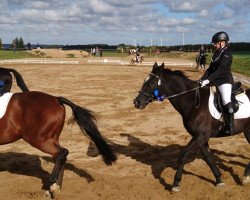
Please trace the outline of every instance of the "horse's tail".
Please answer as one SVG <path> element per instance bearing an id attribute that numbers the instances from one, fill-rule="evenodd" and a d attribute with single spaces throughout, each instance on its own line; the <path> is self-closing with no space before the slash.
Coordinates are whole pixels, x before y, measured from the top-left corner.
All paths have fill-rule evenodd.
<path id="1" fill-rule="evenodd" d="M 14 74 L 17 84 L 21 89 L 24 93 L 25 92 L 29 91 L 29 90 L 22 77 L 21 74 L 20 74 L 14 69 L 9 69 L 11 68 L 7 69 Z"/>
<path id="2" fill-rule="evenodd" d="M 63 97 L 58 97 L 60 104 L 65 104 L 71 107 L 72 111 L 73 111 L 74 119 L 78 124 L 82 131 L 86 133 L 92 140 L 95 144 L 103 158 L 104 162 L 108 165 L 113 165 L 111 164 L 117 160 L 116 156 L 113 152 L 111 148 L 102 137 L 95 123 L 96 120 L 94 114 L 90 111 L 82 107 L 75 105 L 74 103 L 67 99 Z"/>

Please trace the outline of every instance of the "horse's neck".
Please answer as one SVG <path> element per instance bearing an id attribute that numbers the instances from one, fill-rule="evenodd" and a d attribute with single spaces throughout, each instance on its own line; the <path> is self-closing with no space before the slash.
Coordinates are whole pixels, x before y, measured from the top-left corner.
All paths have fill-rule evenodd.
<path id="1" fill-rule="evenodd" d="M 193 108 L 195 98 L 194 91 L 191 91 L 184 94 L 179 95 L 175 96 L 177 97 L 169 98 L 169 100 L 173 106 L 182 116 L 187 114 L 190 113 Z M 183 83 L 181 80 L 175 81 L 175 82 L 174 86 L 166 88 L 170 88 L 168 92 L 167 90 L 166 92 L 169 96 L 179 94 L 183 92 L 187 91 L 194 88 L 195 87 L 193 81 L 186 79 L 185 79 Z"/>

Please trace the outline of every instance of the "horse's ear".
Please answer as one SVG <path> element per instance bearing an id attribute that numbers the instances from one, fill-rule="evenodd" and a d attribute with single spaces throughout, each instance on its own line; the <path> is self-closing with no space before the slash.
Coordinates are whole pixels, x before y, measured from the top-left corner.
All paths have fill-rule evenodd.
<path id="1" fill-rule="evenodd" d="M 155 62 L 153 66 L 153 68 L 157 68 L 158 66 L 157 62 Z"/>
<path id="2" fill-rule="evenodd" d="M 164 61 L 161 66 L 160 65 L 161 69 L 164 69 L 165 66 Z"/>
<path id="3" fill-rule="evenodd" d="M 164 69 L 164 65 L 165 67 L 164 63 L 164 61 L 161 66 L 159 66 L 160 71 L 162 72 Z"/>

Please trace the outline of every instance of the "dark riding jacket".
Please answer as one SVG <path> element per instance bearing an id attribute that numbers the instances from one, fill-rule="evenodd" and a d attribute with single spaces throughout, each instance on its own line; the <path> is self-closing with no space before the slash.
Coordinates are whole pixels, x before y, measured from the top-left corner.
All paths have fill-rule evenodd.
<path id="1" fill-rule="evenodd" d="M 233 84 L 234 81 L 233 80 L 231 69 L 232 60 L 233 60 L 231 51 L 229 50 L 227 46 L 223 47 L 223 48 L 218 50 L 213 54 L 211 62 L 209 67 L 201 78 L 202 81 L 206 79 L 207 79 L 210 81 L 209 85 L 219 86 L 223 84 L 228 83 Z"/>
<path id="2" fill-rule="evenodd" d="M 201 49 L 200 48 L 199 53 L 200 56 L 205 54 L 206 53 L 205 49 Z"/>

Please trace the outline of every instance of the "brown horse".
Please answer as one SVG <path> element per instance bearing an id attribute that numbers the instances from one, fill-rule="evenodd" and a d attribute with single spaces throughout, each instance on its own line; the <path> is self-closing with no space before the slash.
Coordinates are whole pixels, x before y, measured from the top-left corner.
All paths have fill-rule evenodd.
<path id="1" fill-rule="evenodd" d="M 216 185 L 220 186 L 224 185 L 221 178 L 221 172 L 213 160 L 209 147 L 208 142 L 211 137 L 223 137 L 230 136 L 221 131 L 220 128 L 224 126 L 223 122 L 215 119 L 210 115 L 208 106 L 209 88 L 207 87 L 199 89 L 200 95 L 200 106 L 197 100 L 197 91 L 198 93 L 197 81 L 189 80 L 180 70 L 173 71 L 169 69 L 164 69 L 164 63 L 160 66 L 155 63 L 151 72 L 145 81 L 138 95 L 134 100 L 135 107 L 139 109 L 144 109 L 148 103 L 152 102 L 156 99 L 168 98 L 173 107 L 179 112 L 182 117 L 184 126 L 192 138 L 186 147 L 181 152 L 178 159 L 178 165 L 173 184 L 172 191 L 179 191 L 184 165 L 189 153 L 197 149 L 201 151 L 204 159 L 211 169 L 216 179 Z M 250 118 L 246 118 L 242 119 L 237 119 L 234 121 L 235 127 L 235 135 L 243 132 L 249 144 L 250 142 Z M 242 182 L 244 184 L 250 182 L 250 161 L 245 170 Z M 246 94 L 250 100 L 250 89 L 246 90 Z M 156 89 L 157 91 L 157 97 L 156 94 Z"/>
<path id="2" fill-rule="evenodd" d="M 140 62 L 141 64 L 143 60 L 144 62 L 144 57 L 142 56 L 141 55 L 138 61 L 136 58 L 132 58 L 130 64 L 132 67 L 136 62 L 137 66 Z"/>
<path id="3" fill-rule="evenodd" d="M 65 119 L 65 109 L 64 104 L 70 106 L 73 113 L 74 119 L 78 124 L 81 130 L 87 134 L 96 145 L 104 161 L 108 165 L 110 165 L 118 159 L 109 146 L 102 137 L 95 123 L 95 118 L 92 112 L 84 108 L 74 104 L 74 103 L 67 99 L 62 97 L 55 97 L 48 94 L 32 91 L 34 92 L 17 93 L 13 94 L 12 98 L 11 98 L 5 114 L 0 120 L 0 145 L 11 143 L 19 139 L 22 139 L 34 147 L 54 157 L 55 165 L 49 180 L 50 182 L 50 187 L 49 191 L 52 198 L 56 197 L 59 192 L 62 185 L 64 169 L 64 166 L 66 162 L 66 158 L 69 152 L 67 149 L 62 147 L 59 142 L 59 137 L 64 125 Z"/>
<path id="4" fill-rule="evenodd" d="M 7 92 L 10 92 L 12 85 L 13 79 L 11 74 L 12 72 L 15 78 L 16 78 L 17 84 L 21 89 L 24 92 L 29 91 L 29 90 L 24 81 L 21 75 L 14 69 L 8 68 L 4 68 L 0 67 L 0 80 L 3 84 L 3 85 L 0 89 L 0 95 L 2 95 Z"/>

